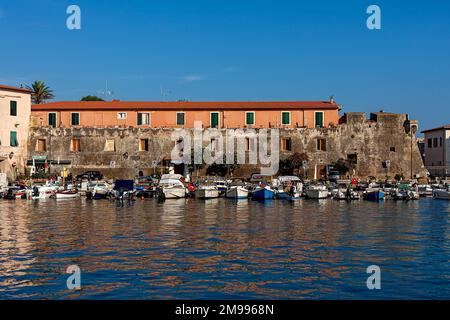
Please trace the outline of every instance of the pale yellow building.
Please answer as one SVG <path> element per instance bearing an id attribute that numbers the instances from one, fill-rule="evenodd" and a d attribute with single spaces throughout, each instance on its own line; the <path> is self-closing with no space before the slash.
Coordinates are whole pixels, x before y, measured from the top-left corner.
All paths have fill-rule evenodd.
<path id="1" fill-rule="evenodd" d="M 27 154 L 28 133 L 31 110 L 31 93 L 28 89 L 3 85 L 0 84 L 0 178 L 6 175 L 8 180 L 14 180 L 19 173 L 24 173 Z"/>

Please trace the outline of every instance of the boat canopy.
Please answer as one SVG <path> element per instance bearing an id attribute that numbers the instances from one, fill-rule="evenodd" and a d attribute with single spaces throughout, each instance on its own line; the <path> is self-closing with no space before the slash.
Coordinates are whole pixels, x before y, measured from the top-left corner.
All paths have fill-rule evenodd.
<path id="1" fill-rule="evenodd" d="M 301 179 L 299 177 L 295 176 L 279 176 L 278 179 L 281 183 L 292 181 L 301 181 Z"/>
<path id="2" fill-rule="evenodd" d="M 180 174 L 164 174 L 162 175 L 160 180 L 179 180 L 183 178 L 185 178 Z"/>

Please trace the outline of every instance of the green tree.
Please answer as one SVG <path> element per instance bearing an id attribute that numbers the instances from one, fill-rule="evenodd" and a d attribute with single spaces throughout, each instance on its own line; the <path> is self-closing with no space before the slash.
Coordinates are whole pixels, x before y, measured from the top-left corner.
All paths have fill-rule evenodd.
<path id="1" fill-rule="evenodd" d="M 294 174 L 294 171 L 300 169 L 303 165 L 303 161 L 309 161 L 309 156 L 305 153 L 303 153 L 295 152 L 287 158 L 283 160 L 280 161 L 279 165 L 279 169 L 281 174 L 290 175 Z"/>
<path id="2" fill-rule="evenodd" d="M 49 100 L 54 98 L 53 91 L 48 86 L 47 87 L 43 81 L 35 81 L 35 82 L 30 85 L 32 86 L 27 86 L 28 89 L 31 90 L 31 96 L 33 104 L 40 104 L 46 102 L 46 100 Z"/>
<path id="3" fill-rule="evenodd" d="M 91 95 L 86 96 L 82 97 L 81 101 L 104 101 L 103 99 L 97 96 Z"/>

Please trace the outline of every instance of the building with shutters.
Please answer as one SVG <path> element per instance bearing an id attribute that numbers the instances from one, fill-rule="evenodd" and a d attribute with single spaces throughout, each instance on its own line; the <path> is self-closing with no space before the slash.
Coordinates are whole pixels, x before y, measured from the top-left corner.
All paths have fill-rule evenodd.
<path id="1" fill-rule="evenodd" d="M 32 115 L 40 126 L 69 128 L 74 127 L 86 127 L 109 128 L 113 127 L 188 128 L 194 128 L 194 122 L 199 121 L 204 128 L 212 127 L 221 128 L 320 128 L 338 124 L 340 106 L 331 98 L 329 101 L 319 101 L 267 102 L 191 102 L 187 101 L 165 102 L 132 102 L 115 100 L 111 101 L 82 101 L 54 102 L 32 106 Z"/>
<path id="2" fill-rule="evenodd" d="M 19 172 L 24 172 L 25 161 L 27 154 L 27 146 L 28 132 L 31 109 L 31 93 L 28 89 L 3 85 L 0 85 L 0 174 L 6 175 L 9 180 L 14 180 Z"/>

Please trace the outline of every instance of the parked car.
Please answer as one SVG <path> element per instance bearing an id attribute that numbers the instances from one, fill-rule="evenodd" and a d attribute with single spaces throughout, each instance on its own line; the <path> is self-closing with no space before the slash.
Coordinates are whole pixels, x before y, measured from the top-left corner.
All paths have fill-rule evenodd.
<path id="1" fill-rule="evenodd" d="M 101 180 L 103 179 L 103 175 L 101 172 L 97 171 L 88 171 L 84 173 L 76 176 L 76 180 Z"/>

